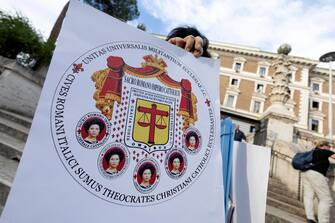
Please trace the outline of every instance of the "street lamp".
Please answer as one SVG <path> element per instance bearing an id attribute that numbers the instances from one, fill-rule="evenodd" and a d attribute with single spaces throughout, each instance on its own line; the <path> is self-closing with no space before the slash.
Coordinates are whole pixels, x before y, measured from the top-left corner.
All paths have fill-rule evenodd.
<path id="1" fill-rule="evenodd" d="M 332 62 L 335 61 L 335 52 L 328 52 L 320 57 L 319 60 L 320 62 L 329 63 L 329 96 L 328 121 L 328 131 L 330 139 L 334 138 L 333 137 L 333 133 L 332 118 L 332 107 L 333 109 L 332 102 Z"/>

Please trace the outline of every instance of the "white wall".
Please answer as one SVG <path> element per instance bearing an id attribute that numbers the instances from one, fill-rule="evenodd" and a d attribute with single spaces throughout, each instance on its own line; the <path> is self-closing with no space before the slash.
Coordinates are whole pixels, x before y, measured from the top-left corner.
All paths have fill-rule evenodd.
<path id="1" fill-rule="evenodd" d="M 271 150 L 268 148 L 244 143 L 234 142 L 233 151 L 233 173 L 232 186 L 233 202 L 236 207 L 234 215 L 234 223 L 260 223 L 265 222 L 266 201 L 268 184 Z"/>

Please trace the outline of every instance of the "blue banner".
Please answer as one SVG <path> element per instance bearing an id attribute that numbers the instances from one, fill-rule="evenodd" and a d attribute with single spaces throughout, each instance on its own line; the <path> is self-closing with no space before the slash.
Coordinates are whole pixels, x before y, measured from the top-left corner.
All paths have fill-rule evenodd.
<path id="1" fill-rule="evenodd" d="M 234 129 L 235 127 L 233 123 L 231 118 L 227 118 L 221 121 L 221 151 L 222 159 L 223 177 L 224 193 L 225 191 L 224 199 L 224 203 L 226 219 L 227 222 L 230 222 L 233 211 L 233 207 L 231 201 L 231 189 L 232 167 L 232 151 L 233 145 Z"/>

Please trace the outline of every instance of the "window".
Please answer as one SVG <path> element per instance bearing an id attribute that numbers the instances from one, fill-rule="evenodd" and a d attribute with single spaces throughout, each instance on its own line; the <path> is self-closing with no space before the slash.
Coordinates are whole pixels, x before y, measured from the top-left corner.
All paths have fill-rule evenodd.
<path id="1" fill-rule="evenodd" d="M 266 73 L 266 67 L 259 67 L 259 71 L 258 72 L 261 77 L 265 77 Z"/>
<path id="2" fill-rule="evenodd" d="M 289 82 L 292 82 L 292 73 L 290 73 L 287 75 Z"/>
<path id="3" fill-rule="evenodd" d="M 242 57 L 235 57 L 234 60 L 232 69 L 237 73 L 241 72 L 243 69 L 244 63 L 246 63 L 246 59 Z"/>
<path id="4" fill-rule="evenodd" d="M 238 86 L 238 79 L 232 79 L 231 81 L 231 85 L 234 86 Z"/>
<path id="5" fill-rule="evenodd" d="M 262 84 L 257 84 L 256 88 L 256 92 L 261 93 L 263 93 L 264 85 Z"/>
<path id="6" fill-rule="evenodd" d="M 261 102 L 257 101 L 254 101 L 252 112 L 256 113 L 260 113 L 260 110 Z"/>
<path id="7" fill-rule="evenodd" d="M 271 65 L 272 64 L 267 61 L 260 61 L 259 60 L 257 69 L 257 73 L 261 78 L 265 78 L 269 71 L 269 68 Z"/>
<path id="8" fill-rule="evenodd" d="M 312 109 L 315 110 L 319 110 L 319 102 L 315 101 L 312 101 Z"/>
<path id="9" fill-rule="evenodd" d="M 231 95 L 228 95 L 225 105 L 225 106 L 229 107 L 233 107 L 234 103 L 235 96 Z"/>
<path id="10" fill-rule="evenodd" d="M 256 131 L 256 130 L 255 126 L 250 126 L 249 132 L 251 133 L 255 133 Z"/>
<path id="11" fill-rule="evenodd" d="M 312 119 L 311 122 L 311 130 L 317 132 L 319 132 L 319 121 L 314 119 Z"/>
<path id="12" fill-rule="evenodd" d="M 242 64 L 240 62 L 236 62 L 234 68 L 235 72 L 240 72 L 241 70 Z"/>
<path id="13" fill-rule="evenodd" d="M 322 87 L 323 89 L 323 84 L 325 81 L 326 80 L 318 77 L 313 77 L 312 79 L 311 77 L 310 87 L 311 91 L 316 94 L 320 94 L 323 90 Z"/>
<path id="14" fill-rule="evenodd" d="M 314 83 L 313 82 L 312 87 L 313 92 L 319 92 L 320 90 L 320 84 L 318 83 Z"/>

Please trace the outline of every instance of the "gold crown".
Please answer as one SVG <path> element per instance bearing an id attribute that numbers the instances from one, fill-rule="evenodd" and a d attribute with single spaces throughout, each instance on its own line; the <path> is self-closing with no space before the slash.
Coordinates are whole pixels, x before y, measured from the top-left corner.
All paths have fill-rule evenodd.
<path id="1" fill-rule="evenodd" d="M 159 69 L 160 70 L 166 70 L 164 69 L 168 66 L 167 65 L 162 58 L 158 58 L 158 57 L 156 54 L 155 56 L 151 55 L 147 55 L 143 57 L 143 58 L 145 62 L 141 63 L 142 68 L 143 67 L 147 66 L 151 66 Z"/>

